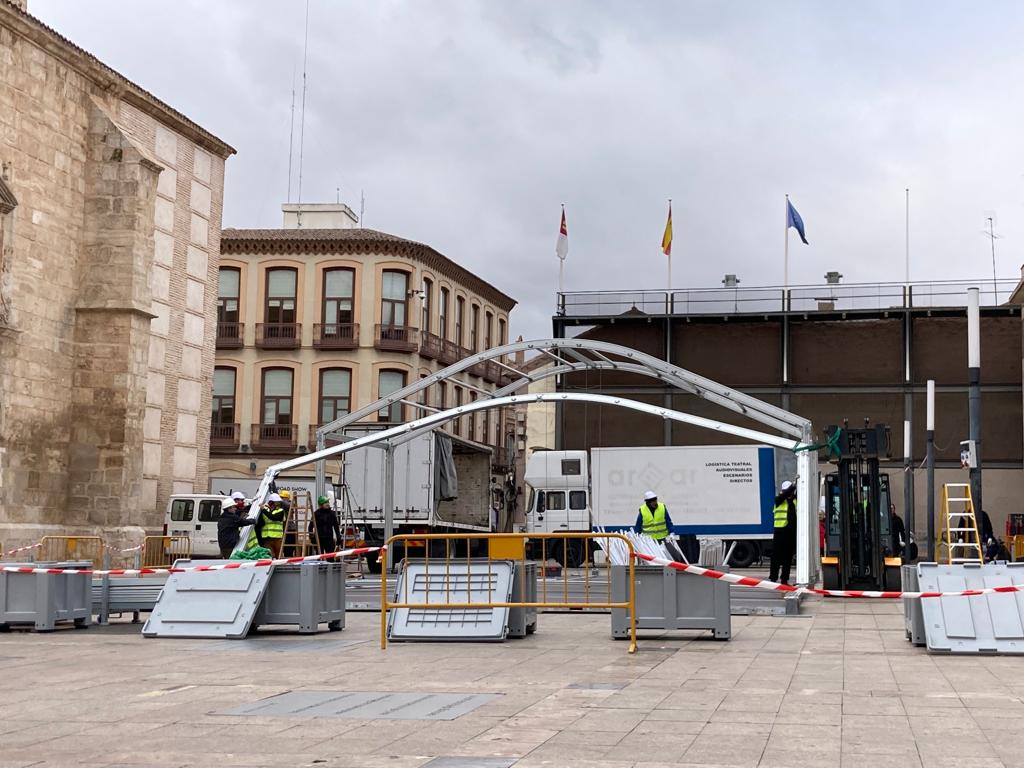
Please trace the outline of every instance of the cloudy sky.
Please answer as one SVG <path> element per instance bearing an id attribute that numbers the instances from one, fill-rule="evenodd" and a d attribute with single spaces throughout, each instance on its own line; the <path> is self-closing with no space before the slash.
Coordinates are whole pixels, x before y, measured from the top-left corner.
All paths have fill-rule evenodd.
<path id="1" fill-rule="evenodd" d="M 903 280 L 904 188 L 911 188 L 911 273 L 914 280 L 992 277 L 986 216 L 996 219 L 999 276 L 1018 275 L 1024 231 L 1024 2 L 778 2 L 656 1 L 310 0 L 302 199 L 307 202 L 342 200 L 358 211 L 361 189 L 366 194 L 365 225 L 428 243 L 518 299 L 511 330 L 528 338 L 549 334 L 558 271 L 554 251 L 560 203 L 567 207 L 570 236 L 566 289 L 664 288 L 667 270 L 659 248 L 668 197 L 674 199 L 674 287 L 716 286 L 727 272 L 738 274 L 744 286 L 781 284 L 785 194 L 789 193 L 806 224 L 809 247 L 791 241 L 791 283 L 821 283 L 824 271 L 839 270 L 847 282 Z M 32 13 L 239 149 L 228 165 L 224 226 L 277 227 L 288 187 L 288 144 L 293 81 L 301 94 L 305 4 L 300 0 L 132 0 L 29 0 Z M 297 198 L 298 127 L 292 198 Z"/>

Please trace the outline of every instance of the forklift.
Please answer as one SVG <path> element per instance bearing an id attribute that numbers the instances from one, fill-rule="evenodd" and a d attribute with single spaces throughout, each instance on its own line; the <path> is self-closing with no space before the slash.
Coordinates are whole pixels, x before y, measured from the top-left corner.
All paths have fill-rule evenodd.
<path id="1" fill-rule="evenodd" d="M 829 426 L 826 430 L 827 444 L 831 450 L 830 459 L 837 469 L 825 476 L 824 495 L 826 514 L 825 548 L 821 561 L 824 587 L 828 589 L 898 591 L 901 587 L 901 553 L 893 551 L 888 475 L 879 473 L 879 459 L 891 457 L 890 428 L 881 424 L 869 427 L 866 419 L 864 429 L 850 429 L 845 421 L 843 427 Z"/>

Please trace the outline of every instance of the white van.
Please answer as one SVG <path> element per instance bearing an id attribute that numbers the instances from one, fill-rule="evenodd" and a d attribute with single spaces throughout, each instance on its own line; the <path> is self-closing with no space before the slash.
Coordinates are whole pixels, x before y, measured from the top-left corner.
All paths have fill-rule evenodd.
<path id="1" fill-rule="evenodd" d="M 187 495 L 174 495 L 170 497 L 165 515 L 164 530 L 165 535 L 190 537 L 192 544 L 192 557 L 220 557 L 217 533 L 217 521 L 220 515 L 222 502 L 226 497 L 218 495 Z"/>

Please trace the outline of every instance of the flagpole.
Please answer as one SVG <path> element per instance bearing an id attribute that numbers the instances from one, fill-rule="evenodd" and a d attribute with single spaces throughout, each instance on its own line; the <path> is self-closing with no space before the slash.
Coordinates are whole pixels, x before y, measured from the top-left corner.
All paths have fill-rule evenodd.
<path id="1" fill-rule="evenodd" d="M 783 304 L 785 310 L 787 302 L 787 295 L 789 286 L 788 267 L 788 243 L 789 221 L 789 204 L 788 193 L 785 196 L 786 201 L 785 220 L 784 255 L 784 285 Z"/>
<path id="2" fill-rule="evenodd" d="M 672 271 L 671 267 L 672 265 L 671 246 L 670 244 L 667 263 L 667 289 L 671 294 L 672 284 Z M 672 200 L 668 198 L 669 212 L 669 216 L 671 219 L 671 206 Z M 669 296 L 670 302 L 671 300 L 671 296 Z"/>
<path id="3" fill-rule="evenodd" d="M 909 188 L 906 188 L 905 193 L 906 193 L 905 234 L 905 283 L 908 287 L 910 283 L 910 260 L 909 215 Z"/>
<path id="4" fill-rule="evenodd" d="M 563 279 L 564 275 L 564 259 L 559 259 L 559 293 L 564 293 L 564 283 Z"/>

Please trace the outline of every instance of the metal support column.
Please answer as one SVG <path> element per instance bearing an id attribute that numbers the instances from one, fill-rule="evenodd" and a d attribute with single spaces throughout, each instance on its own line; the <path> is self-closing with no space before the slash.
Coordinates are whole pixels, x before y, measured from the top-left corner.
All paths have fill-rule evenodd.
<path id="1" fill-rule="evenodd" d="M 934 414 L 935 380 L 927 380 L 927 451 L 926 455 L 927 477 L 927 562 L 935 562 L 935 478 L 934 474 L 935 468 L 934 445 L 935 434 L 934 427 Z"/>
<path id="2" fill-rule="evenodd" d="M 982 470 L 980 393 L 980 325 L 979 288 L 969 288 L 967 313 L 968 329 L 969 438 L 975 447 L 975 461 L 969 471 L 969 478 L 974 509 L 979 514 L 984 510 L 982 498 Z"/>
<path id="3" fill-rule="evenodd" d="M 315 481 L 316 497 L 326 495 L 326 462 L 320 459 L 315 466 Z M 318 453 L 326 447 L 326 439 L 324 435 L 317 434 L 316 449 Z"/>
<path id="4" fill-rule="evenodd" d="M 912 422 L 907 418 L 904 422 L 904 520 L 905 540 L 902 555 L 904 562 L 910 562 L 910 535 L 913 531 L 914 519 L 913 484 L 914 483 L 912 457 Z"/>
<path id="5" fill-rule="evenodd" d="M 671 315 L 667 315 L 665 329 L 665 360 L 670 366 L 672 363 L 672 336 L 671 332 L 672 328 L 672 320 Z M 673 426 L 672 421 L 667 419 L 663 421 L 663 442 L 665 446 L 671 446 Z M 671 390 L 664 395 L 664 406 L 668 409 L 674 409 L 673 400 Z M 669 295 L 669 303 L 671 303 L 671 292 Z"/>

